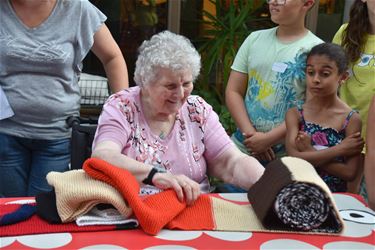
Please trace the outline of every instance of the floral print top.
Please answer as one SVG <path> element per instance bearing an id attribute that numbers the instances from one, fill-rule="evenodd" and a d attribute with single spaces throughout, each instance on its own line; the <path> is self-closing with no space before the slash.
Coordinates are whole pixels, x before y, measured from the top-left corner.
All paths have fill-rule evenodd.
<path id="1" fill-rule="evenodd" d="M 138 161 L 151 165 L 157 165 L 169 171 L 173 174 L 183 174 L 199 183 L 203 192 L 209 192 L 209 184 L 207 176 L 207 162 L 212 161 L 227 149 L 234 145 L 222 126 L 217 115 L 209 104 L 208 104 L 199 96 L 191 95 L 177 113 L 175 123 L 172 129 L 168 135 L 162 138 L 152 132 L 145 117 L 142 105 L 140 99 L 140 87 L 133 87 L 118 92 L 110 97 L 104 106 L 98 124 L 98 128 L 95 137 L 93 146 L 99 142 L 108 140 L 117 143 L 122 149 L 122 153 Z M 148 194 L 160 191 L 152 186 L 143 186 L 141 189 L 141 194 Z"/>
<path id="2" fill-rule="evenodd" d="M 313 145 L 317 148 L 325 148 L 334 146 L 342 142 L 345 137 L 345 129 L 347 126 L 351 117 L 356 111 L 352 110 L 350 111 L 345 120 L 342 128 L 338 132 L 336 129 L 328 127 L 322 127 L 321 125 L 306 121 L 304 117 L 303 109 L 301 105 L 298 105 L 297 108 L 299 113 L 301 117 L 300 126 L 300 130 L 308 133 L 311 138 L 312 145 Z M 318 168 L 317 171 L 318 173 L 328 186 L 332 192 L 347 192 L 347 187 L 346 182 L 340 178 L 329 174 L 322 170 Z M 344 159 L 340 158 L 336 160 L 342 161 Z"/>

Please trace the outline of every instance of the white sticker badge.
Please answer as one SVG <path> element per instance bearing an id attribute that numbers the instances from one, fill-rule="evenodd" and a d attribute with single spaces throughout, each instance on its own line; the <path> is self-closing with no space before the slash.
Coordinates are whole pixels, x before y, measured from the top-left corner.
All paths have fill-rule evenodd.
<path id="1" fill-rule="evenodd" d="M 288 66 L 286 63 L 279 62 L 275 62 L 272 66 L 272 70 L 276 72 L 283 73 L 284 73 Z"/>

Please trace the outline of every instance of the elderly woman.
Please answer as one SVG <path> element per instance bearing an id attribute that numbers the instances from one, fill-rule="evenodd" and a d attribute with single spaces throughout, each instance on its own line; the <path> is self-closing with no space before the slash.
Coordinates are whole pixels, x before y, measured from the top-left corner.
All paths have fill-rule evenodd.
<path id="1" fill-rule="evenodd" d="M 141 193 L 146 194 L 154 193 L 164 189 L 174 189 L 179 199 L 191 204 L 197 199 L 201 192 L 209 192 L 208 173 L 234 185 L 247 189 L 262 175 L 264 169 L 256 159 L 240 152 L 233 144 L 220 123 L 217 115 L 210 106 L 199 96 L 190 95 L 193 89 L 193 82 L 198 76 L 200 69 L 200 56 L 190 42 L 183 36 L 165 31 L 155 35 L 149 41 L 144 41 L 139 50 L 134 79 L 138 86 L 123 90 L 111 96 L 105 105 L 99 120 L 98 128 L 94 141 L 92 157 L 100 158 L 112 164 L 130 171 L 142 185 Z"/>

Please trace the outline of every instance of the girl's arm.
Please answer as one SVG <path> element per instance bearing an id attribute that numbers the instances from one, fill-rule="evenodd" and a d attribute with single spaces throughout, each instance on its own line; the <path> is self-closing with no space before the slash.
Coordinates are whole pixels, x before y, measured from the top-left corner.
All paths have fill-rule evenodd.
<path id="1" fill-rule="evenodd" d="M 331 162 L 324 165 L 320 167 L 330 174 L 338 177 L 346 181 L 350 181 L 354 180 L 358 173 L 357 173 L 360 168 L 361 160 L 361 152 L 359 152 L 351 156 L 345 157 L 345 162 Z M 359 114 L 355 112 L 351 118 L 347 127 L 345 130 L 346 135 L 352 135 L 357 133 L 361 131 L 361 120 Z"/>
<path id="2" fill-rule="evenodd" d="M 296 145 L 296 139 L 298 134 L 299 128 L 300 116 L 296 108 L 293 108 L 288 110 L 286 117 L 287 137 L 286 135 L 286 147 L 288 155 L 301 158 L 307 160 L 316 167 L 322 167 L 326 164 L 333 161 L 336 157 L 349 155 L 360 152 L 358 139 L 356 133 L 350 136 L 340 144 L 326 149 L 320 150 L 299 151 Z M 359 118 L 358 114 L 354 114 L 351 120 L 355 117 L 357 121 Z"/>
<path id="3" fill-rule="evenodd" d="M 375 95 L 374 95 L 371 102 L 368 113 L 367 127 L 366 144 L 366 151 L 364 172 L 365 172 L 366 187 L 368 195 L 369 206 L 375 211 L 375 130 L 373 127 L 375 123 Z"/>

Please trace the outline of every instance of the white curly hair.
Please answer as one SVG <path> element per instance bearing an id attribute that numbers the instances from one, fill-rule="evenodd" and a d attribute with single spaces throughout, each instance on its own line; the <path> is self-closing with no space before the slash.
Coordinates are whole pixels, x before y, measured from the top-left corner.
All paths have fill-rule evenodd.
<path id="1" fill-rule="evenodd" d="M 152 36 L 150 40 L 145 40 L 139 48 L 138 50 L 139 54 L 136 63 L 134 75 L 134 80 L 137 85 L 141 87 L 149 84 L 155 81 L 157 74 L 160 69 L 168 69 L 173 72 L 177 72 L 183 70 L 190 70 L 192 75 L 193 81 L 198 77 L 201 67 L 200 56 L 198 52 L 189 40 L 185 37 L 181 35 L 178 35 L 169 31 L 163 31 Z"/>

